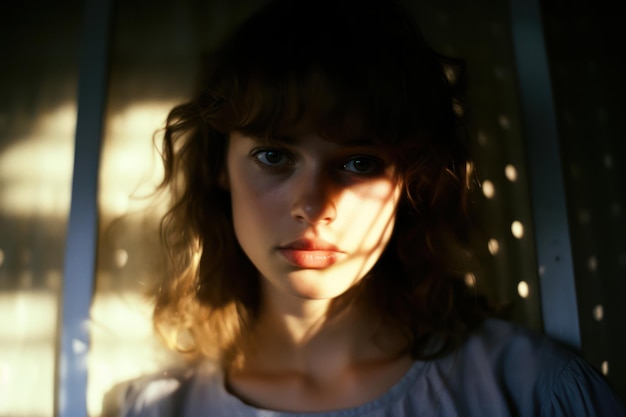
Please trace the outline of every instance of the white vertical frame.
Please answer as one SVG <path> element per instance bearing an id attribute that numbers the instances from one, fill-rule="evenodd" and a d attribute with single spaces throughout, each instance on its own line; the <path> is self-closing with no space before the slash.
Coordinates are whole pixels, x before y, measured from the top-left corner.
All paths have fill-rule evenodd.
<path id="1" fill-rule="evenodd" d="M 59 336 L 60 340 L 57 356 L 55 415 L 59 417 L 87 417 L 87 356 L 89 349 L 89 313 L 92 299 L 95 274 L 98 226 L 97 188 L 103 120 L 107 93 L 108 52 L 113 0 L 85 0 L 84 19 L 79 64 L 79 72 L 74 164 L 71 201 L 65 254 L 63 287 L 60 299 Z"/>
<path id="2" fill-rule="evenodd" d="M 575 348 L 580 348 L 580 333 L 574 273 L 569 232 L 566 202 L 556 120 L 540 10 L 539 0 L 511 0 L 511 21 L 525 139 L 529 166 L 532 207 L 534 219 L 543 322 L 546 334 Z"/>

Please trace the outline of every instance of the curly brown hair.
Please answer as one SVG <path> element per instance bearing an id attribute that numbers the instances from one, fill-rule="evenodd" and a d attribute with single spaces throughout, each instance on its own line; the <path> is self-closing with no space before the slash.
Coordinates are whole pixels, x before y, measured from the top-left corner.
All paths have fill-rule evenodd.
<path id="1" fill-rule="evenodd" d="M 395 155 L 395 162 L 403 187 L 392 238 L 377 264 L 360 283 L 337 301 L 338 307 L 347 296 L 379 315 L 406 335 L 409 350 L 414 357 L 425 357 L 424 345 L 435 336 L 444 341 L 438 353 L 456 345 L 471 328 L 483 319 L 485 311 L 483 300 L 464 285 L 466 244 L 469 234 L 467 207 L 471 168 L 459 97 L 459 83 L 450 82 L 449 72 L 461 63 L 438 55 L 425 42 L 408 11 L 395 3 L 384 0 L 280 0 L 271 2 L 245 22 L 222 46 L 207 57 L 194 99 L 171 110 L 164 132 L 163 151 L 165 174 L 162 186 L 171 192 L 172 204 L 162 223 L 162 236 L 170 256 L 171 270 L 157 293 L 154 320 L 158 329 L 181 350 L 195 357 L 210 357 L 227 365 L 237 353 L 238 344 L 255 319 L 259 305 L 259 274 L 243 252 L 234 235 L 229 192 L 222 186 L 229 133 L 235 130 L 270 139 L 283 123 L 297 121 L 306 114 L 330 140 L 341 140 L 347 119 L 356 114 L 374 136 Z"/>

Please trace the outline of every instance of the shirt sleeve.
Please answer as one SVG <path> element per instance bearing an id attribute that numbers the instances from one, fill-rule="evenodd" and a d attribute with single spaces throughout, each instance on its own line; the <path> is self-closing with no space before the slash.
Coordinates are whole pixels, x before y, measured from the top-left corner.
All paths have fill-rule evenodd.
<path id="1" fill-rule="evenodd" d="M 626 411 L 623 404 L 610 387 L 602 375 L 600 374 L 581 358 L 572 358 L 555 381 L 553 386 L 541 409 L 541 417 L 586 417 L 605 416 L 626 417 Z"/>
<path id="2" fill-rule="evenodd" d="M 120 417 L 170 417 L 178 414 L 179 401 L 183 393 L 184 381 L 178 378 L 173 377 L 169 378 L 158 378 L 153 380 L 141 378 L 130 383 L 125 393 L 120 413 Z"/>

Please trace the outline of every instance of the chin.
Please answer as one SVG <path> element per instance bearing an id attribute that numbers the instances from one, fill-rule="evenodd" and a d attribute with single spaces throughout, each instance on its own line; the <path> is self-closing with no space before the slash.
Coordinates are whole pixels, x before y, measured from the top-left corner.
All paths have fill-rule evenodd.
<path id="1" fill-rule="evenodd" d="M 317 274 L 319 276 L 295 276 L 291 275 L 288 281 L 289 292 L 293 295 L 299 298 L 309 300 L 332 300 L 344 294 L 354 286 L 358 280 L 350 282 L 341 283 L 342 279 L 339 277 L 331 275 Z"/>

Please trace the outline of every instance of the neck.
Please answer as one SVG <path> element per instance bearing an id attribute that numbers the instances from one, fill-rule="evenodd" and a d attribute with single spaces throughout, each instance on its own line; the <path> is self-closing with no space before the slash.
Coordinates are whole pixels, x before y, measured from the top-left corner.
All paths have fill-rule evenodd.
<path id="1" fill-rule="evenodd" d="M 379 321 L 364 312 L 353 303 L 348 302 L 340 309 L 336 309 L 337 300 L 312 300 L 290 297 L 283 292 L 274 293 L 271 288 L 264 292 L 259 315 L 254 328 L 248 338 L 243 351 L 243 367 L 256 369 L 257 371 L 281 369 L 306 373 L 312 369 L 319 368 L 321 361 L 327 366 L 332 363 L 337 368 L 346 368 L 359 361 L 375 360 L 384 355 L 379 342 L 388 338 L 384 337 L 378 338 L 381 327 Z"/>
<path id="2" fill-rule="evenodd" d="M 282 342 L 297 348 L 306 346 L 314 342 L 327 338 L 337 339 L 337 333 L 345 335 L 349 338 L 357 336 L 360 331 L 359 323 L 363 321 L 363 314 L 353 305 L 347 305 L 339 311 L 334 311 L 332 302 L 327 300 L 298 300 L 292 305 L 267 305 L 266 308 L 262 308 L 258 323 L 258 329 L 267 335 L 271 335 Z"/>

